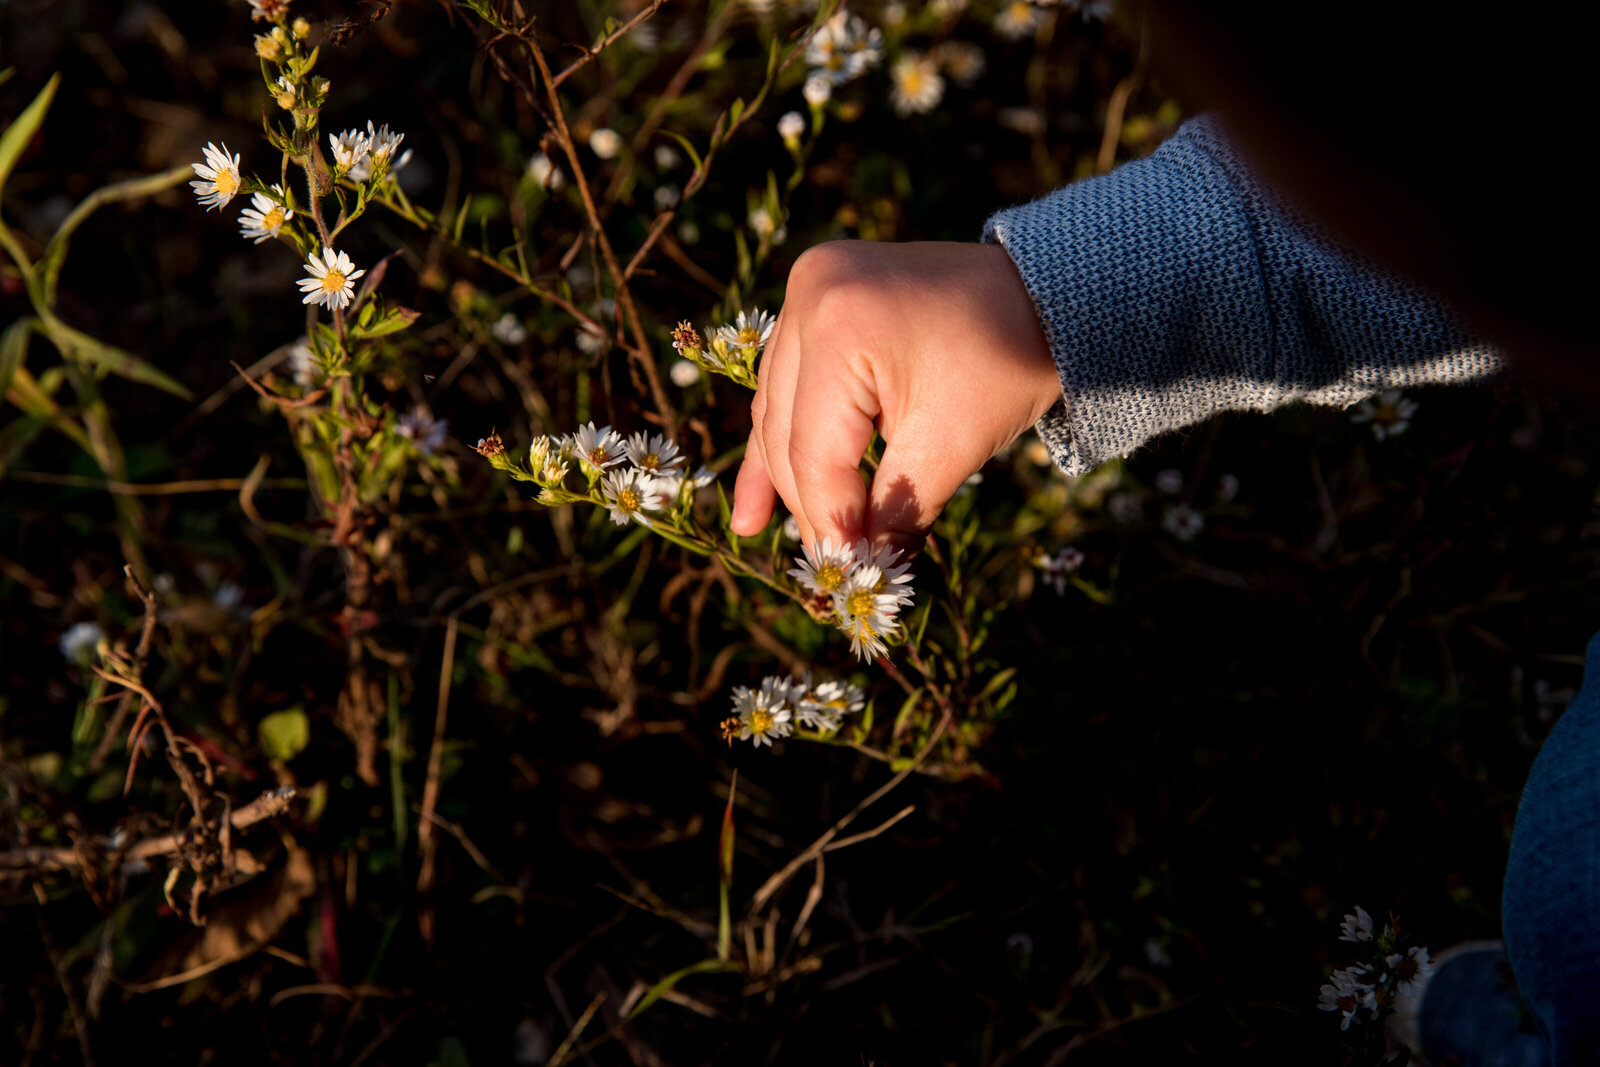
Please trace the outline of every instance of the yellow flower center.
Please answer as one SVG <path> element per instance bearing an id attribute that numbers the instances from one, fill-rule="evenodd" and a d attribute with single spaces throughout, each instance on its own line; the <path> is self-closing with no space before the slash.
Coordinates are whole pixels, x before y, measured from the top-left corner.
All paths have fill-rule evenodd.
<path id="1" fill-rule="evenodd" d="M 823 591 L 831 593 L 841 585 L 844 579 L 844 575 L 840 567 L 834 563 L 827 563 L 816 571 L 814 577 L 817 584 Z"/>
<path id="2" fill-rule="evenodd" d="M 643 469 L 652 470 L 658 469 L 661 461 L 657 452 L 649 452 L 639 461 L 638 466 Z"/>
<path id="3" fill-rule="evenodd" d="M 756 345 L 760 339 L 760 334 L 754 327 L 747 327 L 738 332 L 738 339 L 741 347 L 750 347 Z"/>
<path id="4" fill-rule="evenodd" d="M 920 95 L 923 89 L 925 79 L 923 73 L 919 67 L 913 67 L 904 71 L 901 78 L 901 88 L 906 95 L 913 96 Z"/>
<path id="5" fill-rule="evenodd" d="M 322 277 L 321 284 L 323 291 L 330 293 L 337 293 L 342 291 L 347 283 L 346 277 L 342 272 L 335 270 L 330 270 Z"/>
<path id="6" fill-rule="evenodd" d="M 1032 15 L 1032 7 L 1024 0 L 1017 0 L 1009 6 L 1007 13 L 1009 19 L 1015 22 L 1031 21 Z"/>
<path id="7" fill-rule="evenodd" d="M 231 196 L 238 190 L 240 183 L 239 177 L 232 171 L 228 169 L 223 169 L 218 171 L 214 181 L 216 192 L 224 196 Z"/>
<path id="8" fill-rule="evenodd" d="M 265 213 L 262 217 L 260 228 L 264 230 L 273 230 L 279 228 L 284 221 L 284 209 L 280 206 L 274 206 L 271 210 Z"/>
<path id="9" fill-rule="evenodd" d="M 848 595 L 845 602 L 846 609 L 850 615 L 861 616 L 871 614 L 875 606 L 875 595 L 873 591 L 868 589 L 858 589 Z"/>
<path id="10" fill-rule="evenodd" d="M 845 56 L 836 50 L 832 50 L 829 54 L 825 64 L 826 69 L 834 71 L 841 70 L 845 64 Z"/>
<path id="11" fill-rule="evenodd" d="M 761 708 L 756 708 L 750 714 L 749 726 L 753 734 L 765 734 L 774 726 L 775 717 L 771 711 Z"/>
<path id="12" fill-rule="evenodd" d="M 617 503 L 618 509 L 629 513 L 639 510 L 642 504 L 641 494 L 636 490 L 630 487 L 624 489 L 618 494 Z"/>
<path id="13" fill-rule="evenodd" d="M 606 463 L 610 458 L 608 451 L 602 447 L 597 447 L 588 454 L 588 458 L 592 466 L 599 467 Z"/>

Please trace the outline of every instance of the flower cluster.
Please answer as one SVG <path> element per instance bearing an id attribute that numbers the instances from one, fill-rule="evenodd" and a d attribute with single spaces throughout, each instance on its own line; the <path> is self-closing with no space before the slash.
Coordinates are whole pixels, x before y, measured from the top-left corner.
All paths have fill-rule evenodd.
<path id="1" fill-rule="evenodd" d="M 268 32 L 254 37 L 254 48 L 266 86 L 280 108 L 293 114 L 293 130 L 283 131 L 268 123 L 267 140 L 285 156 L 284 174 L 291 160 L 306 171 L 308 203 L 297 204 L 289 182 L 269 184 L 241 173 L 240 156 L 215 143 L 206 144 L 202 162 L 192 164 L 197 179 L 190 183 L 200 203 L 209 210 L 223 208 L 243 192 L 250 195 L 250 205 L 240 213 L 240 235 L 255 243 L 287 237 L 306 258 L 307 277 L 298 280 L 304 304 L 326 306 L 338 316 L 355 301 L 354 281 L 363 275 L 346 252 L 336 250 L 333 243 L 341 231 L 363 211 L 369 197 L 409 159 L 410 153 L 394 156 L 405 136 L 367 121 L 366 130 L 350 129 L 327 137 L 334 164 L 331 174 L 318 150 L 317 120 L 331 87 L 327 79 L 311 75 L 319 50 L 304 48 L 312 26 L 303 18 L 288 19 L 289 0 L 251 0 L 253 19 L 271 23 Z M 342 181 L 355 187 L 359 200 L 350 207 L 340 194 L 339 219 L 329 230 L 318 203 Z"/>
<path id="2" fill-rule="evenodd" d="M 1320 989 L 1319 1009 L 1341 1014 L 1341 1030 L 1346 1030 L 1365 1013 L 1367 1020 L 1377 1023 L 1394 1010 L 1396 997 L 1419 997 L 1423 986 L 1434 970 L 1426 947 L 1404 945 L 1396 924 L 1392 921 L 1376 932 L 1371 915 L 1358 905 L 1354 913 L 1343 917 L 1340 940 L 1360 946 L 1366 957 L 1362 962 L 1335 971 Z"/>
<path id="3" fill-rule="evenodd" d="M 806 49 L 805 60 L 811 69 L 808 80 L 831 86 L 840 85 L 856 79 L 881 62 L 883 54 L 881 29 L 869 28 L 859 16 L 853 16 L 842 6 L 812 37 Z"/>
<path id="4" fill-rule="evenodd" d="M 691 501 L 694 491 L 712 484 L 716 476 L 703 465 L 690 475 L 686 458 L 675 443 L 660 434 L 636 433 L 625 439 L 609 426 L 596 427 L 592 421 L 570 435 L 537 437 L 530 446 L 526 468 L 515 463 L 497 434 L 480 441 L 476 449 L 496 467 L 521 480 L 535 482 L 542 488 L 537 499 L 550 507 L 584 500 L 606 507 L 613 522 L 620 526 L 635 522 L 655 530 L 665 517 L 669 526 L 677 525 Z M 575 490 L 567 484 L 575 466 L 586 482 L 583 491 Z"/>
<path id="5" fill-rule="evenodd" d="M 740 310 L 734 323 L 723 325 L 708 333 L 710 340 L 706 343 L 688 321 L 680 322 L 671 335 L 673 347 L 686 359 L 699 366 L 727 377 L 751 389 L 757 386 L 756 362 L 771 337 L 777 318 L 763 310 L 757 309 L 747 313 Z"/>
<path id="6" fill-rule="evenodd" d="M 732 693 L 733 715 L 721 723 L 722 736 L 731 745 L 734 740 L 750 740 L 758 747 L 790 735 L 797 724 L 823 734 L 835 733 L 841 728 L 845 716 L 859 712 L 865 707 L 865 694 L 859 687 L 835 680 L 815 681 L 809 671 L 797 681 L 777 676 L 764 677 L 758 688 L 736 687 Z"/>
<path id="7" fill-rule="evenodd" d="M 404 138 L 404 134 L 391 132 L 387 126 L 377 127 L 369 120 L 365 132 L 351 128 L 338 134 L 329 133 L 330 148 L 336 163 L 335 178 L 347 176 L 354 182 L 365 183 L 379 179 L 404 167 L 412 157 L 409 150 L 397 158 L 393 154 Z"/>
<path id="8" fill-rule="evenodd" d="M 795 558 L 796 567 L 788 571 L 808 592 L 824 603 L 838 629 L 850 638 L 852 651 L 865 660 L 884 655 L 889 641 L 900 633 L 899 612 L 914 602 L 909 562 L 901 562 L 902 551 L 889 546 L 875 550 L 864 538 L 852 544 L 838 544 L 830 537 L 804 547 L 804 556 Z"/>

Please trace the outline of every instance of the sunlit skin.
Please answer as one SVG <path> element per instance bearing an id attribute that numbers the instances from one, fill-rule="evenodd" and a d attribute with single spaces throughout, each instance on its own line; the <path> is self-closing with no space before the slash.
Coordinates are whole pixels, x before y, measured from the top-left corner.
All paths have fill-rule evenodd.
<path id="1" fill-rule="evenodd" d="M 785 302 L 761 366 L 758 390 L 752 404 L 752 433 L 736 485 L 731 527 L 739 536 L 754 536 L 766 526 L 780 497 L 792 514 L 807 545 L 829 535 L 848 543 L 861 536 L 915 550 L 938 513 L 972 472 L 1036 422 L 1061 396 L 1061 387 L 1037 313 L 1008 254 L 998 246 L 949 243 L 883 244 L 857 241 L 821 244 L 801 255 L 789 274 Z M 888 444 L 869 490 L 859 475 L 860 459 L 876 428 Z"/>

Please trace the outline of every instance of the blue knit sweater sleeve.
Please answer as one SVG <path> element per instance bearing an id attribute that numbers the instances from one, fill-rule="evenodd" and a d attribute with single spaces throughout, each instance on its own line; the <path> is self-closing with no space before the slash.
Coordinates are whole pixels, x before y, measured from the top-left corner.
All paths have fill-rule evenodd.
<path id="1" fill-rule="evenodd" d="M 1074 475 L 1131 451 L 1156 435 L 1194 424 L 1223 410 L 1268 410 L 1295 400 L 1347 406 L 1382 389 L 1473 380 L 1499 370 L 1497 354 L 1470 336 L 1439 303 L 1339 250 L 1278 200 L 1250 173 L 1214 118 L 1190 120 L 1151 156 L 994 215 L 986 224 L 983 240 L 1002 244 L 1014 261 L 1035 304 L 1060 375 L 1064 398 L 1036 426 L 1058 466 Z"/>

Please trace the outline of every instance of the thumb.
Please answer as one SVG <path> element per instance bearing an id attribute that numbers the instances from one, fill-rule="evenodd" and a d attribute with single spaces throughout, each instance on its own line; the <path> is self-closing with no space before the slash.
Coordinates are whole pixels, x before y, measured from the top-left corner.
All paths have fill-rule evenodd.
<path id="1" fill-rule="evenodd" d="M 884 455 L 871 484 L 864 534 L 873 543 L 887 542 L 911 554 L 921 550 L 927 532 L 950 499 L 987 457 L 967 455 L 964 451 L 952 450 L 952 428 L 926 420 L 909 420 L 898 427 L 894 439 L 886 444 Z"/>

